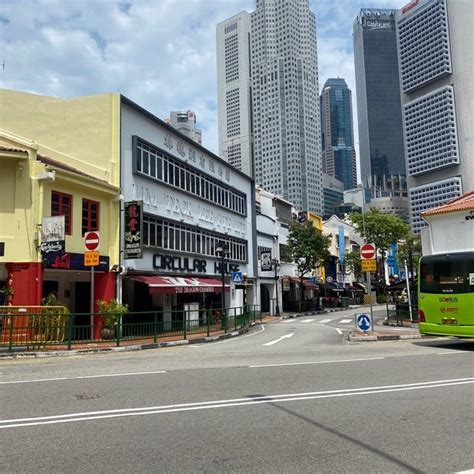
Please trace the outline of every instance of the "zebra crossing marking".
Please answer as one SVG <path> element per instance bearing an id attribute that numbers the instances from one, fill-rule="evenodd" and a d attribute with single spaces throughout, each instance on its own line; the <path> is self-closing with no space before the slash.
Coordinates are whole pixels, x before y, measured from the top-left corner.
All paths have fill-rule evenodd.
<path id="1" fill-rule="evenodd" d="M 345 324 L 349 323 L 353 321 L 352 319 L 343 319 L 339 321 L 340 322 L 338 323 Z"/>

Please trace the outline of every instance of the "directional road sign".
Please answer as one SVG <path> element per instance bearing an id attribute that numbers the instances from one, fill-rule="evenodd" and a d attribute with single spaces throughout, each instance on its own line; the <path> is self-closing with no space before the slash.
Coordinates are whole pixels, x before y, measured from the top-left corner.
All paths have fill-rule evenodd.
<path id="1" fill-rule="evenodd" d="M 237 284 L 241 284 L 243 281 L 243 279 L 242 272 L 232 272 L 232 281 Z"/>
<path id="2" fill-rule="evenodd" d="M 365 244 L 361 247 L 360 252 L 361 258 L 362 260 L 369 259 L 373 259 L 375 256 L 375 246 L 372 244 Z"/>
<path id="3" fill-rule="evenodd" d="M 85 241 L 85 246 L 87 251 L 95 251 L 99 249 L 100 240 L 99 233 L 94 231 L 90 232 L 86 232 L 84 237 Z"/>
<path id="4" fill-rule="evenodd" d="M 359 313 L 355 315 L 356 324 L 357 328 L 361 331 L 366 332 L 370 329 L 371 325 L 371 318 L 370 314 L 364 313 Z"/>

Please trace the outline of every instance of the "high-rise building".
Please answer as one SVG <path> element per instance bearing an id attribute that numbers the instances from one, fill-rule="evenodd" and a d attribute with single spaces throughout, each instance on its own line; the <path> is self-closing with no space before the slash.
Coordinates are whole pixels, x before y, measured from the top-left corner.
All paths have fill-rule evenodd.
<path id="1" fill-rule="evenodd" d="M 324 172 L 342 181 L 346 190 L 355 188 L 357 183 L 356 160 L 354 144 L 352 106 L 352 94 L 343 78 L 331 78 L 325 82 L 320 98 L 321 106 L 322 163 Z"/>
<path id="2" fill-rule="evenodd" d="M 323 185 L 324 207 L 323 214 L 323 218 L 326 219 L 332 215 L 336 213 L 336 208 L 341 205 L 344 201 L 344 184 L 336 178 L 325 173 L 323 173 L 322 177 Z"/>
<path id="3" fill-rule="evenodd" d="M 196 114 L 189 110 L 185 112 L 177 111 L 170 111 L 170 117 L 165 119 L 165 122 L 171 125 L 180 132 L 182 133 L 196 142 L 202 145 L 202 133 L 200 129 L 196 128 Z"/>
<path id="4" fill-rule="evenodd" d="M 253 178 L 251 115 L 250 51 L 250 14 L 244 11 L 217 25 L 216 37 L 217 47 L 217 71 L 218 105 L 219 155 L 235 167 Z"/>
<path id="5" fill-rule="evenodd" d="M 321 147 L 318 87 L 316 29 L 315 15 L 309 8 L 309 0 L 256 0 L 256 11 L 251 13 L 250 39 L 250 62 L 232 66 L 234 58 L 245 60 L 245 54 L 239 51 L 225 55 L 226 41 L 231 42 L 231 32 L 224 33 L 231 28 L 234 17 L 218 25 L 218 83 L 225 82 L 226 71 L 233 66 L 239 71 L 250 69 L 251 87 L 250 103 L 253 146 L 253 171 L 256 183 L 272 193 L 282 196 L 294 204 L 297 209 L 312 211 L 321 214 L 323 209 Z M 235 82 L 234 96 L 230 96 L 230 89 L 219 95 L 218 107 L 220 117 L 228 122 L 231 115 L 237 121 L 247 106 Z M 229 143 L 229 131 L 219 129 L 220 143 Z M 225 83 L 225 88 L 230 88 L 230 84 Z"/>
<path id="6" fill-rule="evenodd" d="M 474 22 L 474 3 L 470 0 L 414 0 L 397 13 L 397 22 L 401 94 L 404 122 L 404 135 L 410 206 L 410 219 L 413 231 L 417 232 L 426 225 L 419 216 L 421 212 L 444 203 L 474 189 L 474 162 L 473 117 L 474 89 L 471 84 L 474 67 L 474 52 L 472 46 L 472 26 Z"/>
<path id="7" fill-rule="evenodd" d="M 395 18 L 396 10 L 363 8 L 353 22 L 353 31 L 357 106 L 358 114 L 359 146 L 361 176 L 364 187 L 372 189 L 374 196 L 406 196 L 406 173 L 402 129 L 402 122 Z"/>

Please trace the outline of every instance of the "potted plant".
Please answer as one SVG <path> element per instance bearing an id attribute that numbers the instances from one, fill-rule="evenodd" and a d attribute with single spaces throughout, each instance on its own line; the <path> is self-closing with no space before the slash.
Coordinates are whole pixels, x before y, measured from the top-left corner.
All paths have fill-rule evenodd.
<path id="1" fill-rule="evenodd" d="M 116 329 L 117 323 L 119 319 L 123 314 L 128 312 L 128 306 L 120 303 L 116 299 L 112 299 L 108 301 L 104 300 L 98 300 L 97 304 L 99 311 L 100 316 L 102 316 L 103 320 L 101 331 L 101 339 L 113 339 L 116 335 Z"/>

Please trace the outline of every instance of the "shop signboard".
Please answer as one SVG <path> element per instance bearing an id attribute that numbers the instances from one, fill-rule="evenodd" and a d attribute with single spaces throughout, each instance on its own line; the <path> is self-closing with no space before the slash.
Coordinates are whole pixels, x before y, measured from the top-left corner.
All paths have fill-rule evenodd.
<path id="1" fill-rule="evenodd" d="M 44 217 L 43 216 L 41 228 L 41 240 L 40 249 L 43 260 L 49 257 L 59 257 L 65 253 L 65 215 L 60 216 Z"/>
<path id="2" fill-rule="evenodd" d="M 272 266 L 272 257 L 271 248 L 263 247 L 259 247 L 258 249 L 260 262 L 261 264 L 261 271 L 272 271 L 273 267 Z"/>
<path id="3" fill-rule="evenodd" d="M 124 259 L 139 259 L 143 258 L 143 201 L 131 201 L 125 203 L 124 210 L 125 215 L 124 218 Z"/>

